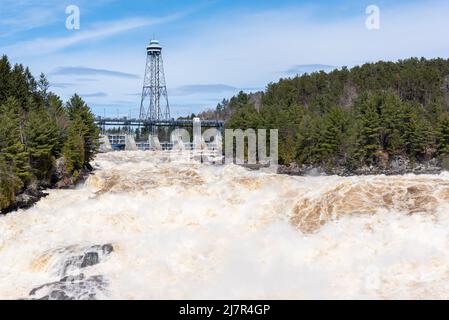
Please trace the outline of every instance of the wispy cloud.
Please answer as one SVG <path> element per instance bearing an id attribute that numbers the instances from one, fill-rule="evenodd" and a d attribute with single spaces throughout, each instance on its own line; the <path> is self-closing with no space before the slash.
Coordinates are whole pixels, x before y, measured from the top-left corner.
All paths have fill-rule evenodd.
<path id="1" fill-rule="evenodd" d="M 7 47 L 4 43 L 0 44 L 1 51 L 10 55 L 12 59 L 30 66 L 35 73 L 42 71 L 48 74 L 57 66 L 84 66 L 93 69 L 115 71 L 142 76 L 144 64 L 145 29 L 158 29 L 152 25 L 171 21 L 158 36 L 164 47 L 164 65 L 173 115 L 215 106 L 212 99 L 220 100 L 232 96 L 236 90 L 257 91 L 247 87 L 261 87 L 282 77 L 321 70 L 334 66 L 352 66 L 370 61 L 399 59 L 414 56 L 435 57 L 439 56 L 447 58 L 449 50 L 449 42 L 445 41 L 444 33 L 449 27 L 449 20 L 441 13 L 449 11 L 449 2 L 445 0 L 433 0 L 431 5 L 426 1 L 401 1 L 393 5 L 381 0 L 381 30 L 368 31 L 365 26 L 366 16 L 364 6 L 359 3 L 344 1 L 351 9 L 351 14 L 343 15 L 333 10 L 334 6 L 318 1 L 309 6 L 300 1 L 291 1 L 291 5 L 275 4 L 238 9 L 231 5 L 227 9 L 220 6 L 203 14 L 196 14 L 190 19 L 165 18 L 155 19 L 125 19 L 101 23 L 93 14 L 90 21 L 97 21 L 90 25 L 83 19 L 81 31 L 66 32 L 61 24 L 61 31 L 43 29 L 42 33 L 37 31 L 28 37 L 18 38 L 30 40 Z M 78 85 L 55 91 L 66 99 L 74 92 L 107 92 L 107 98 L 92 98 L 92 106 L 102 106 L 95 101 L 110 107 L 126 110 L 139 106 L 142 82 L 134 77 L 123 77 L 110 75 L 63 74 L 54 76 L 57 83 L 74 83 Z M 116 2 L 115 11 L 125 7 L 128 13 L 140 17 L 142 6 L 128 7 L 125 2 Z M 117 106 L 111 102 L 129 98 L 129 103 Z M 94 83 L 85 83 L 79 78 L 93 78 L 99 80 Z M 103 45 L 107 46 L 108 51 L 97 49 Z M 169 6 L 162 3 L 162 9 L 167 10 Z M 92 91 L 86 90 L 87 85 L 92 85 Z M 35 0 L 27 0 L 33 7 Z M 109 81 L 100 81 L 107 76 Z M 120 11 L 118 15 L 124 17 Z"/>
<path id="2" fill-rule="evenodd" d="M 167 23 L 181 18 L 184 14 L 180 13 L 164 17 L 154 18 L 134 18 L 118 20 L 111 22 L 96 23 L 95 27 L 85 27 L 87 31 L 78 31 L 72 35 L 68 36 L 48 38 L 40 38 L 33 40 L 21 42 L 4 48 L 4 51 L 8 54 L 15 57 L 41 55 L 50 53 L 65 49 L 84 42 L 108 37 L 136 29 L 153 25 Z"/>
<path id="3" fill-rule="evenodd" d="M 111 70 L 85 67 L 79 66 L 81 67 L 59 67 L 49 74 L 52 75 L 75 75 L 80 76 L 78 75 L 99 76 L 108 76 L 124 78 L 131 79 L 137 79 L 140 77 L 134 74 L 123 72 Z"/>
<path id="4" fill-rule="evenodd" d="M 0 37 L 8 36 L 25 30 L 29 30 L 54 23 L 57 19 L 57 12 L 63 12 L 63 3 L 55 3 L 54 1 L 44 0 L 39 2 L 28 0 L 0 0 Z"/>
<path id="5" fill-rule="evenodd" d="M 91 82 L 98 81 L 98 79 L 92 78 L 79 78 L 75 79 L 76 81 L 83 82 Z"/>
<path id="6" fill-rule="evenodd" d="M 80 94 L 80 96 L 86 98 L 103 97 L 107 97 L 107 94 L 103 92 L 98 92 L 94 93 L 90 93 L 84 94 Z"/>
<path id="7" fill-rule="evenodd" d="M 174 88 L 170 90 L 170 95 L 175 96 L 181 96 L 197 94 L 219 93 L 230 92 L 234 92 L 240 90 L 237 88 L 232 86 L 221 84 L 199 84 L 197 85 L 187 85 Z"/>
<path id="8" fill-rule="evenodd" d="M 245 12 L 227 16 L 221 19 L 212 17 L 197 35 L 179 43 L 179 47 L 170 59 L 183 66 L 182 72 L 177 72 L 178 82 L 193 81 L 201 83 L 234 83 L 237 87 L 252 86 L 261 86 L 285 76 L 286 71 L 293 73 L 312 70 L 301 67 L 318 63 L 331 66 L 351 66 L 369 61 L 386 60 L 394 60 L 414 56 L 434 57 L 438 56 L 447 57 L 449 45 L 447 41 L 442 41 L 444 32 L 449 26 L 449 21 L 442 13 L 449 9 L 449 2 L 436 0 L 430 5 L 424 2 L 411 2 L 393 7 L 386 5 L 382 6 L 381 29 L 374 31 L 367 30 L 365 26 L 366 15 L 363 6 L 357 5 L 359 13 L 349 16 L 337 16 L 327 19 L 313 19 L 321 11 L 322 7 L 317 7 L 312 14 L 303 8 L 281 7 L 261 13 L 255 10 L 249 14 Z M 270 48 L 276 48 L 275 54 Z"/>
<path id="9" fill-rule="evenodd" d="M 56 0 L 42 0 L 38 1 L 32 0 L 0 0 L 0 38 L 14 35 L 18 33 L 59 23 L 63 26 L 66 16 L 65 9 L 68 4 L 64 1 Z M 114 0 L 98 0 L 94 1 L 86 0 L 77 0 L 75 4 L 82 8 L 84 14 L 97 9 L 103 5 L 109 3 Z"/>
<path id="10" fill-rule="evenodd" d="M 67 83 L 59 82 L 61 83 L 55 82 L 50 82 L 50 87 L 55 88 L 61 88 L 74 87 L 77 85 L 73 83 Z"/>

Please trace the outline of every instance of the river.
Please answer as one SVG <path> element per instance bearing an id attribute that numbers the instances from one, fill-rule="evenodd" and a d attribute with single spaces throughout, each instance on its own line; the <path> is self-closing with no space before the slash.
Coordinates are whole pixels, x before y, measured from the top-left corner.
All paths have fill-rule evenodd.
<path id="1" fill-rule="evenodd" d="M 416 176 L 296 177 L 249 170 L 235 165 L 220 166 L 195 163 L 181 159 L 170 159 L 166 153 L 136 151 L 99 154 L 94 163 L 96 170 L 85 183 L 74 190 L 53 190 L 32 208 L 0 217 L 0 299 L 218 299 L 351 299 L 394 299 L 449 298 L 449 174 Z"/>

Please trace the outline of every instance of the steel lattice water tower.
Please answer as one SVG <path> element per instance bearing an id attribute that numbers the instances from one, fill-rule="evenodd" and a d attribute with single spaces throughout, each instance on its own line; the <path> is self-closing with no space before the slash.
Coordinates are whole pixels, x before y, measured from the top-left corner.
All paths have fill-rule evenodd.
<path id="1" fill-rule="evenodd" d="M 141 100 L 140 119 L 145 120 L 166 120 L 170 119 L 170 111 L 163 67 L 162 50 L 158 40 L 151 40 L 149 45 L 147 47 L 147 56 L 145 74 Z"/>

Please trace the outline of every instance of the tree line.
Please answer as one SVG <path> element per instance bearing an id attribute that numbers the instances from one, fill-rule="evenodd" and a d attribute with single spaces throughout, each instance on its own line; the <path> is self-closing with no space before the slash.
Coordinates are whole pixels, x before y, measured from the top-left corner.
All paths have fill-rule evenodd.
<path id="1" fill-rule="evenodd" d="M 402 157 L 414 164 L 436 158 L 445 168 L 449 167 L 449 60 L 441 59 L 423 59 L 412 58 L 395 62 L 369 63 L 349 69 L 345 67 L 328 73 L 322 72 L 300 75 L 269 84 L 264 92 L 258 95 L 259 101 L 255 99 L 255 95 L 242 92 L 230 99 L 218 104 L 215 110 L 204 113 L 207 117 L 225 119 L 227 128 L 252 128 L 279 129 L 279 155 L 281 164 L 297 163 L 327 168 L 342 167 L 352 170 L 365 166 L 387 167 L 394 158 Z"/>
<path id="2" fill-rule="evenodd" d="M 49 83 L 42 73 L 38 79 L 34 78 L 29 69 L 20 64 L 11 65 L 7 57 L 3 56 L 0 60 L 0 209 L 7 208 L 13 204 L 18 193 L 28 188 L 48 187 L 55 183 L 56 159 L 63 159 L 63 175 L 76 181 L 81 170 L 88 166 L 98 149 L 99 130 L 94 122 L 94 115 L 81 97 L 75 94 L 65 105 L 58 96 L 49 91 Z"/>

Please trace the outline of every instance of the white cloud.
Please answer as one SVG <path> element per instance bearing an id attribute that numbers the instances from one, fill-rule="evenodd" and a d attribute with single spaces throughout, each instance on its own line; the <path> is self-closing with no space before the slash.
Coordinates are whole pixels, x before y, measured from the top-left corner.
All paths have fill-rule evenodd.
<path id="1" fill-rule="evenodd" d="M 209 25 L 168 51 L 166 60 L 174 64 L 167 64 L 167 73 L 176 74 L 176 80 L 182 83 L 196 82 L 201 83 L 232 83 L 238 86 L 259 86 L 289 75 L 278 70 L 289 70 L 293 65 L 306 64 L 323 64 L 339 66 L 346 65 L 350 66 L 368 61 L 391 60 L 413 56 L 435 57 L 440 56 L 447 57 L 449 53 L 449 44 L 445 39 L 446 32 L 449 28 L 449 21 L 443 13 L 449 11 L 449 2 L 435 1 L 430 5 L 421 3 L 389 9 L 381 7 L 382 28 L 378 31 L 370 31 L 365 28 L 365 13 L 362 9 L 359 16 L 315 22 L 307 18 L 301 8 L 269 11 L 255 14 L 244 14 L 208 22 Z"/>
<path id="2" fill-rule="evenodd" d="M 75 75 L 80 76 L 78 75 L 91 76 L 101 76 L 118 77 L 132 79 L 140 79 L 139 75 L 122 72 L 114 70 L 100 69 L 85 67 L 81 66 L 77 66 L 73 67 L 72 66 L 68 67 L 58 67 L 48 75 Z"/>
<path id="3" fill-rule="evenodd" d="M 297 65 L 320 64 L 338 66 L 359 64 L 370 61 L 399 59 L 413 56 L 438 57 L 449 57 L 449 46 L 445 34 L 449 27 L 449 21 L 443 13 L 449 12 L 449 2 L 434 0 L 431 6 L 424 3 L 417 3 L 388 9 L 381 6 L 381 30 L 372 32 L 365 28 L 366 15 L 363 8 L 359 15 L 325 21 L 311 19 L 318 13 L 300 7 L 250 13 L 240 12 L 232 14 L 228 12 L 202 20 L 197 20 L 179 33 L 160 39 L 164 49 L 164 63 L 173 115 L 188 107 L 196 111 L 195 105 L 201 108 L 213 107 L 226 93 L 199 92 L 195 94 L 171 95 L 172 88 L 184 87 L 199 84 L 232 84 L 235 88 L 263 87 L 270 82 L 291 75 L 285 72 Z M 107 48 L 79 50 L 75 53 L 54 53 L 45 56 L 27 57 L 23 62 L 30 65 L 34 73 L 44 72 L 48 73 L 58 66 L 84 66 L 92 68 L 117 70 L 142 76 L 145 62 L 145 42 L 149 39 L 136 37 L 136 42 L 123 47 L 118 37 L 115 45 L 109 43 Z M 94 105 L 113 105 L 121 110 L 138 109 L 140 102 L 139 96 L 130 96 L 129 92 L 140 92 L 143 80 L 104 77 L 92 84 L 91 92 L 105 92 L 107 97 L 88 100 Z M 96 28 L 82 38 L 72 40 L 81 42 L 108 36 Z M 65 97 L 76 91 L 77 87 L 58 88 L 57 92 Z M 59 76 L 52 81 L 64 83 L 74 83 L 76 79 L 70 76 Z M 117 22 L 117 28 L 111 35 L 134 29 L 118 25 L 124 22 Z M 69 46 L 63 38 L 57 48 Z M 142 21 L 131 21 L 129 25 L 138 27 Z M 52 45 L 49 38 L 42 45 Z M 112 101 L 122 101 L 119 106 Z M 84 82 L 81 91 L 86 89 Z"/>
<path id="4" fill-rule="evenodd" d="M 67 32 L 68 36 L 48 38 L 38 38 L 33 40 L 21 42 L 4 48 L 4 50 L 9 56 L 18 57 L 49 54 L 81 43 L 93 40 L 112 36 L 139 28 L 165 23 L 176 20 L 182 16 L 182 14 L 175 14 L 169 16 L 158 18 L 133 18 L 120 20 L 98 24 L 95 28 L 90 29 L 85 27 L 86 31 Z"/>
<path id="5" fill-rule="evenodd" d="M 65 9 L 67 4 L 58 0 L 42 0 L 38 1 L 32 0 L 0 0 L 0 39 L 22 32 L 54 24 L 59 21 L 62 22 L 66 19 Z M 87 14 L 100 6 L 108 3 L 113 0 L 98 0 L 94 1 L 84 0 L 77 0 L 76 4 L 81 7 L 83 14 Z"/>
<path id="6" fill-rule="evenodd" d="M 213 94 L 230 93 L 228 92 L 234 93 L 240 89 L 231 86 L 222 84 L 195 84 L 193 85 L 187 85 L 174 88 L 170 90 L 171 96 L 185 96 L 197 94 L 211 93 Z"/>

